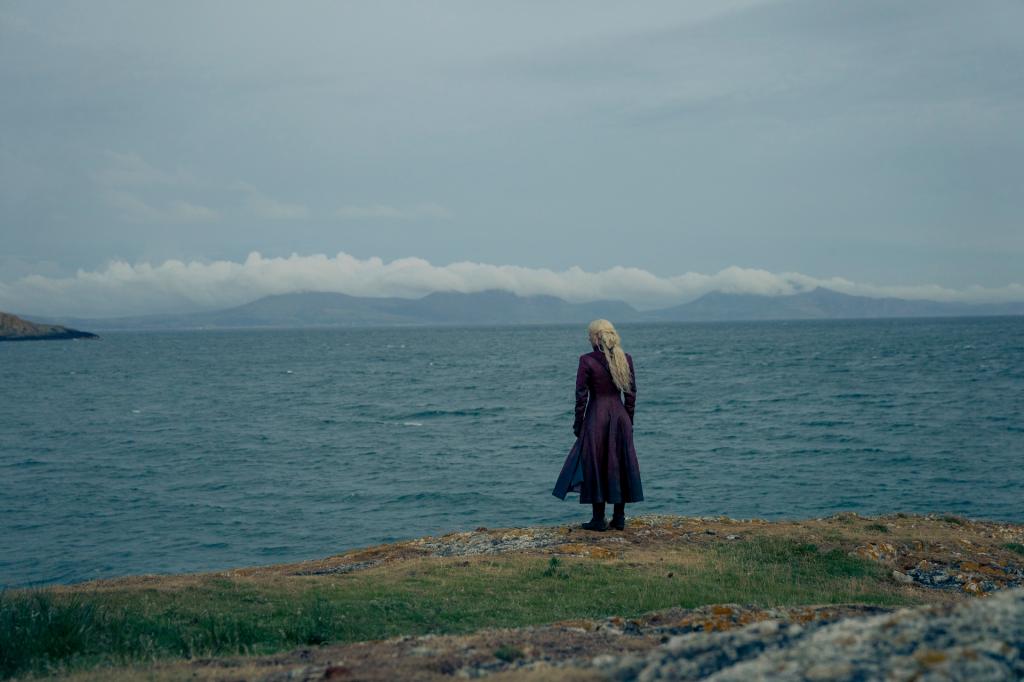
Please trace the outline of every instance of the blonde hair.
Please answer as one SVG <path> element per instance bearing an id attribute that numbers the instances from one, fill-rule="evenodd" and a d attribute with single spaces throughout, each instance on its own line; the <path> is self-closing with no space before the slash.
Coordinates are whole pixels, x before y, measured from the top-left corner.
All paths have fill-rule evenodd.
<path id="1" fill-rule="evenodd" d="M 632 385 L 631 374 L 627 358 L 621 346 L 621 339 L 610 321 L 603 319 L 596 319 L 588 325 L 588 336 L 591 344 L 601 350 L 607 361 L 615 385 L 624 393 L 632 393 Z"/>

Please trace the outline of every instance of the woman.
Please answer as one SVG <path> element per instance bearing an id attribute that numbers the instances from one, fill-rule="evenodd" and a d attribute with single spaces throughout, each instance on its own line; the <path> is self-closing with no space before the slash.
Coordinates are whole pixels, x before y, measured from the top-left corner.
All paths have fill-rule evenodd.
<path id="1" fill-rule="evenodd" d="M 574 433 L 577 439 L 560 473 L 553 494 L 563 500 L 569 491 L 580 493 L 580 503 L 593 505 L 592 520 L 581 525 L 584 529 L 602 531 L 608 528 L 605 518 L 605 505 L 609 502 L 615 506 L 610 527 L 621 531 L 625 528 L 624 504 L 643 501 L 643 495 L 638 463 L 633 440 L 633 422 L 636 393 L 635 373 L 631 356 L 623 351 L 620 339 L 613 325 L 608 320 L 598 319 L 590 323 L 587 334 L 594 351 L 580 356 L 576 380 Z"/>

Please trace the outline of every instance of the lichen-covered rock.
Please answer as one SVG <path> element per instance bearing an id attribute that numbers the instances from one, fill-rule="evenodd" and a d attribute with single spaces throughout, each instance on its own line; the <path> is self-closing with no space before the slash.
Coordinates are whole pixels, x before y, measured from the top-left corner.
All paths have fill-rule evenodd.
<path id="1" fill-rule="evenodd" d="M 852 554 L 868 560 L 886 563 L 894 562 L 898 557 L 898 550 L 893 544 L 885 542 L 871 543 L 858 547 Z"/>
<path id="2" fill-rule="evenodd" d="M 850 618 L 829 624 L 810 622 L 803 625 L 773 621 L 758 622 L 739 629 L 725 632 L 696 633 L 675 637 L 643 657 L 627 657 L 614 661 L 602 660 L 598 666 L 613 680 L 707 680 L 719 682 L 770 680 L 801 682 L 816 680 L 848 681 L 861 680 L 942 680 L 987 681 L 1024 679 L 1024 589 L 1008 590 L 991 597 L 950 605 L 903 609 L 890 614 L 860 618 Z"/>
<path id="3" fill-rule="evenodd" d="M 699 680 L 743 661 L 755 658 L 767 651 L 785 646 L 803 636 L 806 627 L 796 624 L 770 620 L 755 623 L 730 632 L 697 633 L 675 637 L 643 658 L 629 657 L 611 666 L 610 677 L 615 680 L 638 680 L 642 682 L 657 680 Z"/>
<path id="4" fill-rule="evenodd" d="M 966 560 L 950 565 L 923 560 L 903 572 L 911 583 L 932 589 L 951 590 L 959 590 L 976 596 L 1004 589 L 1024 586 L 1024 571 L 1018 565 L 1002 564 L 992 561 L 984 563 Z"/>

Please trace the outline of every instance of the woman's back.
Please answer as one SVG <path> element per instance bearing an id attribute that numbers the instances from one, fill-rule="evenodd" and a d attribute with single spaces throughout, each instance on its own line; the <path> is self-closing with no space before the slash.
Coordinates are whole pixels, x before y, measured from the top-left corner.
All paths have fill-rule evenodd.
<path id="1" fill-rule="evenodd" d="M 589 391 L 594 397 L 613 396 L 617 397 L 621 396 L 621 391 L 615 383 L 604 355 L 599 349 L 580 357 L 580 365 L 586 365 L 586 374 L 585 383 Z M 627 352 L 626 356 L 630 367 L 631 374 L 633 369 L 631 357 Z"/>
<path id="2" fill-rule="evenodd" d="M 627 352 L 625 356 L 628 364 L 630 391 L 622 392 L 616 383 L 609 367 L 607 359 L 600 349 L 580 356 L 577 374 L 576 389 L 576 427 L 582 427 L 585 421 L 603 429 L 610 419 L 627 419 L 632 424 L 634 417 L 636 397 L 636 383 L 632 357 Z M 574 428 L 578 436 L 580 429 Z"/>

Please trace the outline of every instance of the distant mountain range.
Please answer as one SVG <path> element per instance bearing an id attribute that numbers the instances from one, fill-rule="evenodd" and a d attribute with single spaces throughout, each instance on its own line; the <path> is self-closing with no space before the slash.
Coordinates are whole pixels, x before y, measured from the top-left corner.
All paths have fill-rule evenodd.
<path id="1" fill-rule="evenodd" d="M 473 293 L 436 292 L 418 299 L 357 297 L 339 293 L 309 292 L 268 296 L 240 306 L 202 313 L 86 319 L 76 318 L 61 320 L 74 326 L 98 330 L 152 330 L 197 329 L 446 325 L 495 325 L 579 323 L 602 317 L 617 322 L 778 320 L 911 317 L 1024 315 L 1024 302 L 1001 304 L 968 304 L 853 296 L 822 288 L 782 297 L 712 292 L 688 303 L 652 311 L 640 311 L 622 301 L 569 302 L 553 296 L 521 296 L 498 290 Z"/>
<path id="2" fill-rule="evenodd" d="M 1000 304 L 967 304 L 893 298 L 876 298 L 848 295 L 824 288 L 789 295 L 768 296 L 711 292 L 691 302 L 651 312 L 656 319 L 679 321 L 728 321 L 751 320 L 851 319 L 909 317 L 994 316 L 1024 314 L 1024 302 Z"/>
<path id="3" fill-rule="evenodd" d="M 636 320 L 642 315 L 626 303 L 617 301 L 602 301 L 575 304 L 552 296 L 521 297 L 509 292 L 495 290 L 470 294 L 438 292 L 417 299 L 358 297 L 338 293 L 310 292 L 268 296 L 243 305 L 222 310 L 199 313 L 65 320 L 78 326 L 99 330 L 134 329 L 143 330 L 213 328 L 275 328 L 324 326 L 359 327 L 372 326 L 477 325 L 536 324 L 586 321 L 603 316 L 611 319 Z"/>

